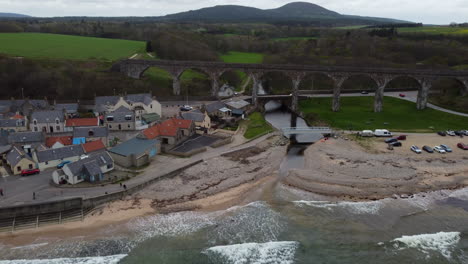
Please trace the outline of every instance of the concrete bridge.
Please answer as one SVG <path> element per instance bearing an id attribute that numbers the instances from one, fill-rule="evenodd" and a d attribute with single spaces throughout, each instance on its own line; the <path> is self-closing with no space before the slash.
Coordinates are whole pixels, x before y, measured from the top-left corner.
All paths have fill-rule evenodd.
<path id="1" fill-rule="evenodd" d="M 258 92 L 261 85 L 262 78 L 266 73 L 273 72 L 282 72 L 291 79 L 291 109 L 297 111 L 299 95 L 304 93 L 304 91 L 299 91 L 299 86 L 308 74 L 320 74 L 325 75 L 334 80 L 332 111 L 340 111 L 340 99 L 343 83 L 352 76 L 359 75 L 365 75 L 370 77 L 376 84 L 377 88 L 375 92 L 374 107 L 374 112 L 381 112 L 383 108 L 383 99 L 386 86 L 393 80 L 400 77 L 410 77 L 417 81 L 420 85 L 416 104 L 418 109 L 425 109 L 427 105 L 429 91 L 433 83 L 441 78 L 451 78 L 457 80 L 463 87 L 463 95 L 468 94 L 468 71 L 407 69 L 399 68 L 351 67 L 306 65 L 245 64 L 241 64 L 217 62 L 181 61 L 152 60 L 133 60 L 127 59 L 119 62 L 113 65 L 111 71 L 120 72 L 130 77 L 139 79 L 148 68 L 153 67 L 157 67 L 165 70 L 171 74 L 173 79 L 173 93 L 180 96 L 181 84 L 180 78 L 184 71 L 191 69 L 196 69 L 206 73 L 210 78 L 212 82 L 212 95 L 216 96 L 220 86 L 220 78 L 223 73 L 227 71 L 238 70 L 242 71 L 249 75 L 253 83 L 252 96 L 252 102 L 258 106 Z"/>

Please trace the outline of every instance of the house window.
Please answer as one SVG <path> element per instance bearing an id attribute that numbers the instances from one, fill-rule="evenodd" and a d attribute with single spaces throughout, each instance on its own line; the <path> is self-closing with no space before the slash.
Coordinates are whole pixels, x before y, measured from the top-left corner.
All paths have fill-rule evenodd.
<path id="1" fill-rule="evenodd" d="M 94 137 L 94 131 L 90 130 L 88 133 L 88 136 L 92 137 L 93 135 Z"/>
<path id="2" fill-rule="evenodd" d="M 115 121 L 114 120 L 114 116 L 107 116 L 106 120 L 109 122 Z"/>
<path id="3" fill-rule="evenodd" d="M 34 125 L 37 125 L 37 120 L 35 120 L 33 121 Z"/>
<path id="4" fill-rule="evenodd" d="M 112 125 L 107 126 L 110 128 L 112 128 Z"/>
<path id="5" fill-rule="evenodd" d="M 17 169 L 18 172 L 21 172 L 21 166 L 18 166 Z"/>
<path id="6" fill-rule="evenodd" d="M 56 120 L 56 124 L 59 124 L 59 120 L 57 118 Z"/>
<path id="7" fill-rule="evenodd" d="M 153 105 L 151 103 L 150 108 L 153 108 Z"/>
<path id="8" fill-rule="evenodd" d="M 33 169 L 33 165 L 31 164 L 29 164 L 29 169 Z"/>
<path id="9" fill-rule="evenodd" d="M 130 115 L 126 115 L 125 118 L 125 120 L 130 121 L 132 120 L 132 116 Z"/>
<path id="10" fill-rule="evenodd" d="M 50 163 L 47 161 L 46 160 L 45 165 L 48 165 Z"/>
<path id="11" fill-rule="evenodd" d="M 132 125 L 128 124 L 128 128 L 131 128 L 131 126 Z"/>
<path id="12" fill-rule="evenodd" d="M 38 127 L 34 127 L 34 131 L 37 132 L 38 132 Z"/>
<path id="13" fill-rule="evenodd" d="M 107 167 L 107 169 L 112 169 L 113 167 L 113 165 L 112 164 L 108 164 Z"/>
<path id="14" fill-rule="evenodd" d="M 56 126 L 56 131 L 60 131 L 60 126 Z"/>

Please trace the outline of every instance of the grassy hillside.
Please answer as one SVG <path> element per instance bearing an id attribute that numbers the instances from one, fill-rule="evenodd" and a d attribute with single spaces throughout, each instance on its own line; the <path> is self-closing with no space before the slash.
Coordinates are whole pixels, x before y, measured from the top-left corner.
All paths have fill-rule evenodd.
<path id="1" fill-rule="evenodd" d="M 313 98 L 300 102 L 300 109 L 306 116 L 309 122 L 313 125 L 321 124 L 325 123 L 335 128 L 357 130 L 385 128 L 393 130 L 412 132 L 432 132 L 431 126 L 434 130 L 459 129 L 466 129 L 466 124 L 468 124 L 468 118 L 454 115 L 432 109 L 416 110 L 415 103 L 391 97 L 384 97 L 384 111 L 380 113 L 374 113 L 372 109 L 374 97 L 341 97 L 342 106 L 341 111 L 336 113 L 331 111 L 332 98 Z"/>
<path id="2" fill-rule="evenodd" d="M 137 41 L 122 40 L 98 38 L 73 36 L 52 34 L 32 33 L 0 33 L 0 53 L 16 56 L 20 56 L 32 58 L 45 58 L 68 59 L 84 59 L 95 58 L 109 60 L 117 60 L 123 58 L 129 57 L 136 53 L 145 49 L 145 42 Z"/>
<path id="3" fill-rule="evenodd" d="M 231 51 L 226 54 L 220 56 L 223 61 L 227 63 L 250 63 L 248 64 L 262 63 L 263 61 L 264 55 L 260 53 L 253 53 L 241 52 Z"/>

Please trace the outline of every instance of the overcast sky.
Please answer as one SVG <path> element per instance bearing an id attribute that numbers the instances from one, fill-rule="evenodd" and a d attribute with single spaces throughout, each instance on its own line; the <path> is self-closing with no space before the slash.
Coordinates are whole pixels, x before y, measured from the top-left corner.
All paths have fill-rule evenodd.
<path id="1" fill-rule="evenodd" d="M 293 1 L 281 0 L 195 0 L 0 0 L 0 12 L 11 12 L 43 17 L 47 16 L 157 16 L 217 5 L 231 4 L 251 6 L 264 9 L 275 8 Z M 429 24 L 447 24 L 451 22 L 468 22 L 468 0 L 315 0 L 310 2 L 318 4 L 328 9 L 344 14 L 393 18 Z"/>

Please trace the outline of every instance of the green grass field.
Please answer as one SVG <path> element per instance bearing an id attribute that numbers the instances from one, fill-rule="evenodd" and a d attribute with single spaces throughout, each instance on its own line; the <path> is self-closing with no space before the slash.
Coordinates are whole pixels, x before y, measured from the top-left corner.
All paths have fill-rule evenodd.
<path id="1" fill-rule="evenodd" d="M 244 135 L 245 138 L 250 139 L 254 138 L 256 137 L 267 133 L 273 131 L 273 129 L 267 122 L 264 118 L 262 114 L 258 112 L 254 112 L 249 116 L 249 120 L 247 122 L 247 129 Z"/>
<path id="2" fill-rule="evenodd" d="M 93 58 L 108 60 L 116 60 L 129 57 L 136 53 L 145 49 L 145 42 L 124 40 L 84 37 L 53 34 L 31 33 L 0 33 L 0 53 L 4 53 L 9 55 L 33 58 L 77 59 L 77 60 Z"/>
<path id="3" fill-rule="evenodd" d="M 454 34 L 459 35 L 468 34 L 468 28 L 452 27 L 431 26 L 426 26 L 428 27 L 416 27 L 398 28 L 398 32 L 401 33 L 417 33 L 436 34 Z"/>
<path id="4" fill-rule="evenodd" d="M 331 111 L 332 98 L 313 98 L 300 102 L 300 109 L 305 115 L 309 122 L 314 125 L 326 123 L 332 127 L 342 129 L 361 130 L 368 129 L 372 130 L 382 128 L 406 132 L 430 132 L 449 129 L 467 129 L 468 123 L 468 118 L 454 115 L 432 109 L 416 110 L 415 103 L 391 97 L 384 97 L 384 111 L 380 113 L 374 113 L 372 109 L 374 97 L 341 97 L 341 111 L 336 113 Z"/>
<path id="5" fill-rule="evenodd" d="M 224 62 L 229 63 L 250 63 L 248 64 L 262 63 L 264 58 L 264 55 L 260 53 L 253 53 L 241 52 L 231 51 L 226 54 L 221 55 L 220 57 Z"/>

